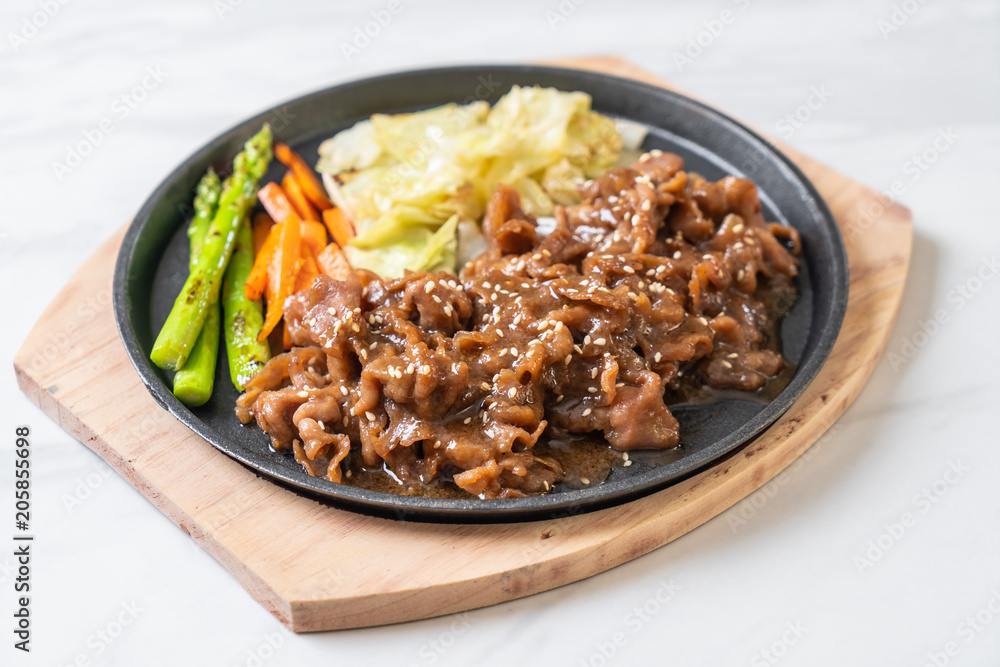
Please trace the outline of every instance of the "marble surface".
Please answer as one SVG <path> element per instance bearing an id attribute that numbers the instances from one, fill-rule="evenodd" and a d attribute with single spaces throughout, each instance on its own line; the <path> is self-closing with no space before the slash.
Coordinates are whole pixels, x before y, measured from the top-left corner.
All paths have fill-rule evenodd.
<path id="1" fill-rule="evenodd" d="M 429 64 L 538 59 L 599 53 L 620 54 L 878 190 L 902 181 L 898 199 L 913 210 L 916 230 L 912 269 L 898 323 L 868 386 L 826 439 L 777 481 L 676 542 L 612 571 L 541 595 L 460 615 L 389 627 L 302 636 L 291 635 L 241 589 L 226 571 L 90 452 L 61 430 L 19 393 L 11 371 L 0 384 L 0 501 L 5 527 L 12 510 L 14 427 L 31 425 L 34 453 L 33 651 L 28 656 L 12 649 L 13 556 L 0 548 L 1 664 L 8 665 L 427 665 L 637 665 L 670 663 L 704 665 L 1000 665 L 1000 439 L 997 435 L 1000 228 L 995 197 L 1000 175 L 1000 4 L 994 1 L 658 2 L 583 0 L 490 3 L 399 1 L 390 21 L 357 53 L 343 48 L 389 1 L 339 3 L 188 0 L 171 2 L 9 0 L 0 7 L 0 189 L 0 267 L 8 309 L 0 335 L 6 366 L 41 311 L 94 248 L 129 218 L 164 175 L 206 140 L 258 109 L 307 91 L 368 74 Z M 94 149 L 71 165 L 66 152 L 89 136 Z"/>

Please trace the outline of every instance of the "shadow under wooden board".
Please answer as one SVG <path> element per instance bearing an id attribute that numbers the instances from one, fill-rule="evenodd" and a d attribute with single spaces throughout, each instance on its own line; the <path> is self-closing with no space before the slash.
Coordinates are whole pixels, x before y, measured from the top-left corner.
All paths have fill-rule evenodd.
<path id="1" fill-rule="evenodd" d="M 809 176 L 832 210 L 845 237 L 851 274 L 850 298 L 841 333 L 827 363 L 804 395 L 756 441 L 704 472 L 640 500 L 585 515 L 520 524 L 452 525 L 401 522 L 361 515 L 324 505 L 271 483 L 217 451 L 158 406 L 140 382 L 117 335 L 111 303 L 112 272 L 123 229 L 91 257 L 45 311 L 14 360 L 20 388 L 69 433 L 95 451 L 173 521 L 223 564 L 255 599 L 295 633 L 395 623 L 481 607 L 547 590 L 594 575 L 662 546 L 712 518 L 766 483 L 815 442 L 857 396 L 884 348 L 898 310 L 910 255 L 912 227 L 908 210 L 783 145 L 775 142 Z M 671 87 L 619 58 L 597 57 L 562 61 L 553 64 L 597 70 Z"/>

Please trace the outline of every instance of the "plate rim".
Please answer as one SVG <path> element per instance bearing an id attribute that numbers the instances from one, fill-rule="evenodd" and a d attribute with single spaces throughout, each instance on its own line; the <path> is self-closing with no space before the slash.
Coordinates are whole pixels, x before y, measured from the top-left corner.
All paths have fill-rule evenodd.
<path id="1" fill-rule="evenodd" d="M 842 233 L 826 202 L 800 168 L 766 137 L 708 104 L 663 87 L 626 77 L 570 67 L 513 63 L 485 63 L 450 66 L 421 67 L 379 74 L 333 84 L 276 103 L 228 127 L 181 160 L 150 193 L 129 224 L 117 254 L 112 287 L 116 327 L 133 368 L 156 403 L 215 448 L 270 481 L 339 508 L 396 519 L 455 523 L 522 522 L 576 515 L 624 503 L 669 487 L 733 456 L 770 427 L 801 397 L 825 365 L 842 328 L 849 289 L 849 265 Z M 380 81 L 451 72 L 481 72 L 487 69 L 513 75 L 560 74 L 627 87 L 669 97 L 729 127 L 751 143 L 757 143 L 796 180 L 809 196 L 806 203 L 830 230 L 831 251 L 836 258 L 832 265 L 830 321 L 820 333 L 811 354 L 801 363 L 788 385 L 760 411 L 735 430 L 693 454 L 653 469 L 657 476 L 637 486 L 631 479 L 553 494 L 513 499 L 447 499 L 400 495 L 337 484 L 282 465 L 253 452 L 222 435 L 180 402 L 154 371 L 139 344 L 129 313 L 128 274 L 143 226 L 158 203 L 191 162 L 203 160 L 243 128 L 254 127 L 289 105 L 305 103 L 312 98 Z"/>

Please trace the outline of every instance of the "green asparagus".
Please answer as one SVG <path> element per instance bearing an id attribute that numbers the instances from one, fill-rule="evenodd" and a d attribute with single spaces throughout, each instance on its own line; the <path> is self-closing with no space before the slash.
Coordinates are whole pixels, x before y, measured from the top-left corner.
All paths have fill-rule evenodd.
<path id="1" fill-rule="evenodd" d="M 219 343 L 220 329 L 219 305 L 217 300 L 210 305 L 201 331 L 184 365 L 174 376 L 173 394 L 187 405 L 202 406 L 210 397 L 213 389 Z M 187 229 L 190 246 L 189 271 L 194 271 L 201 259 L 208 228 L 215 214 L 222 187 L 218 176 L 210 169 L 197 185 L 194 206 L 195 214 Z"/>
<path id="2" fill-rule="evenodd" d="M 225 181 L 217 210 L 208 228 L 200 260 L 188 277 L 154 344 L 150 357 L 162 369 L 177 370 L 183 367 L 208 315 L 209 306 L 218 296 L 225 269 L 231 255 L 239 225 L 252 205 L 256 194 L 258 181 L 262 178 L 272 157 L 272 134 L 269 126 L 265 124 L 259 133 L 246 142 L 244 150 L 235 157 L 233 174 Z"/>
<path id="3" fill-rule="evenodd" d="M 191 406 L 200 406 L 207 402 L 213 392 L 220 336 L 220 308 L 218 300 L 213 300 L 209 306 L 202 329 L 183 367 L 175 373 L 173 391 L 174 395 L 185 404 Z"/>
<path id="4" fill-rule="evenodd" d="M 243 391 L 245 383 L 270 359 L 270 350 L 267 341 L 260 343 L 256 340 L 264 321 L 261 300 L 252 301 L 245 296 L 245 285 L 254 263 L 253 240 L 248 218 L 243 220 L 237 232 L 236 242 L 225 275 L 222 287 L 223 320 L 227 353 L 231 378 L 236 389 Z"/>
<path id="5" fill-rule="evenodd" d="M 222 187 L 219 177 L 211 167 L 196 186 L 196 193 L 194 201 L 194 216 L 187 229 L 191 249 L 189 264 L 189 270 L 193 271 L 199 261 L 209 227 L 217 210 Z"/>

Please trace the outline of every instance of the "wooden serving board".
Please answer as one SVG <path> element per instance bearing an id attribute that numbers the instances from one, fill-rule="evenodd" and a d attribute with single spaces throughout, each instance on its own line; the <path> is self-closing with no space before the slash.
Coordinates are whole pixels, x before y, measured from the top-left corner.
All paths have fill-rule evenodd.
<path id="1" fill-rule="evenodd" d="M 20 388 L 67 431 L 98 454 L 232 573 L 253 597 L 295 633 L 395 623 L 481 607 L 543 591 L 594 575 L 666 544 L 713 517 L 762 486 L 807 449 L 842 414 L 862 388 L 885 345 L 898 310 L 910 256 L 912 228 L 909 210 L 775 141 L 798 164 L 826 199 L 844 234 L 850 262 L 850 296 L 844 325 L 828 362 L 802 398 L 754 443 L 700 474 L 641 500 L 589 514 L 539 522 L 495 525 L 436 525 L 374 518 L 326 506 L 275 485 L 220 453 L 158 406 L 144 388 L 128 360 L 116 330 L 110 296 L 114 262 L 123 232 L 114 235 L 93 255 L 47 309 L 14 360 Z M 669 86 L 621 59 L 602 57 L 558 62 Z"/>

